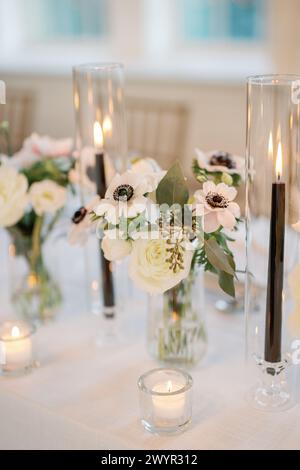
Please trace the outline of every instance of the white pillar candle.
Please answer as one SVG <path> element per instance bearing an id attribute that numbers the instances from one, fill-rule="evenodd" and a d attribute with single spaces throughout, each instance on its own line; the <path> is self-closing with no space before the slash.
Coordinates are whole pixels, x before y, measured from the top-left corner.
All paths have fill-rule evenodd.
<path id="1" fill-rule="evenodd" d="M 154 412 L 156 419 L 165 419 L 169 420 L 176 419 L 180 418 L 184 413 L 185 407 L 185 393 L 175 393 L 182 389 L 182 385 L 179 384 L 170 380 L 166 381 L 168 382 L 159 383 L 152 388 L 154 393 L 152 396 L 153 406 Z M 159 392 L 159 395 L 154 394 Z"/>
<path id="2" fill-rule="evenodd" d="M 31 336 L 33 332 L 32 327 L 22 322 L 7 322 L 0 326 L 0 363 L 1 367 L 4 372 L 14 372 L 24 370 L 32 365 L 32 340 Z"/>

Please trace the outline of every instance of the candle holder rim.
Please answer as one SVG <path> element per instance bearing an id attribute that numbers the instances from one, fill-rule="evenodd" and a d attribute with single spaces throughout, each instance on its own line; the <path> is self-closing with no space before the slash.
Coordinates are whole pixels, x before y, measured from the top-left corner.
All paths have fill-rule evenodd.
<path id="1" fill-rule="evenodd" d="M 10 321 L 6 321 L 0 324 L 0 341 L 3 342 L 14 342 L 21 341 L 30 337 L 35 333 L 37 329 L 35 325 L 31 323 L 23 322 L 17 321 L 19 322 Z M 28 327 L 28 331 L 25 335 L 21 335 L 17 337 L 11 338 L 4 338 L 3 336 L 3 332 L 1 335 L 1 328 L 2 328 L 6 325 L 11 325 L 11 329 L 15 326 L 19 326 L 20 324 L 21 323 L 27 326 Z"/>
<path id="2" fill-rule="evenodd" d="M 138 388 L 142 391 L 152 396 L 175 396 L 183 393 L 187 391 L 192 387 L 193 383 L 193 379 L 189 373 L 183 370 L 176 368 L 156 368 L 147 372 L 140 376 L 138 380 Z M 167 371 L 176 372 L 183 376 L 185 380 L 185 384 L 182 387 L 175 391 L 167 392 L 161 392 L 155 391 L 149 388 L 145 384 L 145 380 L 151 375 L 158 372 L 162 372 L 162 371 L 166 372 Z"/>
<path id="3" fill-rule="evenodd" d="M 117 69 L 122 70 L 124 69 L 124 64 L 120 62 L 91 62 L 87 63 L 84 63 L 73 66 L 73 72 L 76 73 L 84 72 L 99 71 L 106 71 L 113 70 Z"/>
<path id="4" fill-rule="evenodd" d="M 250 85 L 283 85 L 285 84 L 290 85 L 295 81 L 296 81 L 300 80 L 300 75 L 296 74 L 263 74 L 259 75 L 255 75 L 249 76 L 247 78 L 247 84 Z"/>

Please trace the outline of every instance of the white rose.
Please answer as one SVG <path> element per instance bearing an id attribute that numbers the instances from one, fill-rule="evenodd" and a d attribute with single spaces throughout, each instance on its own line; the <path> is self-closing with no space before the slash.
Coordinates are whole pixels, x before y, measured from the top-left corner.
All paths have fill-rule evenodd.
<path id="1" fill-rule="evenodd" d="M 151 294 L 158 294 L 163 293 L 175 286 L 189 275 L 193 255 L 193 251 L 186 250 L 184 253 L 184 260 L 183 262 L 184 268 L 175 273 L 170 268 L 170 263 L 166 260 L 170 257 L 170 253 L 166 250 L 170 247 L 165 239 L 153 240 L 143 240 L 139 239 L 133 243 L 133 247 L 130 260 L 129 269 L 129 275 L 137 287 Z"/>
<path id="2" fill-rule="evenodd" d="M 26 177 L 24 175 L 20 174 L 12 167 L 3 165 L 4 166 L 0 166 L 0 226 L 5 227 L 9 227 L 15 225 L 23 216 L 28 200 L 27 194 L 28 184 Z"/>
<path id="3" fill-rule="evenodd" d="M 53 181 L 49 180 L 44 180 L 44 181 L 33 183 L 30 188 L 29 193 L 29 198 L 34 210 L 36 214 L 41 216 L 45 213 L 49 213 L 53 214 L 63 207 L 66 204 L 67 190 Z"/>
<path id="4" fill-rule="evenodd" d="M 132 242 L 120 239 L 113 239 L 106 235 L 103 240 L 101 245 L 105 258 L 110 261 L 118 261 L 124 258 L 130 254 L 132 249 Z"/>

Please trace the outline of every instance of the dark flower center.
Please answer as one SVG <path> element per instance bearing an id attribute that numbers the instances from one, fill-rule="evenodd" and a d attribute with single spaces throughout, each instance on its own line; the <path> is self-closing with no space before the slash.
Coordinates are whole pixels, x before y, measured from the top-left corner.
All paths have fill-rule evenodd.
<path id="1" fill-rule="evenodd" d="M 117 187 L 114 192 L 113 195 L 114 200 L 123 202 L 127 202 L 132 198 L 134 194 L 134 190 L 132 186 L 127 184 L 124 184 Z"/>
<path id="2" fill-rule="evenodd" d="M 206 201 L 211 207 L 216 208 L 227 208 L 229 203 L 227 199 L 223 196 L 217 193 L 213 193 L 211 192 L 206 195 Z"/>
<path id="3" fill-rule="evenodd" d="M 236 164 L 233 160 L 231 155 L 227 152 L 218 152 L 213 155 L 212 156 L 210 160 L 210 165 L 215 166 L 223 166 L 229 169 L 236 169 Z"/>
<path id="4" fill-rule="evenodd" d="M 72 222 L 75 224 L 79 224 L 85 217 L 87 213 L 87 209 L 85 207 L 81 207 L 81 208 L 77 210 L 74 214 L 72 218 Z"/>

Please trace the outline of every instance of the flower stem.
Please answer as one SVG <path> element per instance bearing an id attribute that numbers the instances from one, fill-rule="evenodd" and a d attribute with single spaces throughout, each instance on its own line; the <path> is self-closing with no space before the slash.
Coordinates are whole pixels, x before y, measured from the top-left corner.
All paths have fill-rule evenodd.
<path id="1" fill-rule="evenodd" d="M 41 244 L 42 246 L 41 234 L 44 218 L 43 216 L 37 216 L 34 224 L 32 236 L 32 247 L 30 259 L 30 266 L 32 271 L 35 272 L 37 271 L 37 265 L 41 257 Z"/>

